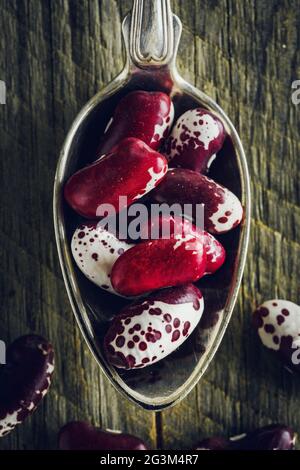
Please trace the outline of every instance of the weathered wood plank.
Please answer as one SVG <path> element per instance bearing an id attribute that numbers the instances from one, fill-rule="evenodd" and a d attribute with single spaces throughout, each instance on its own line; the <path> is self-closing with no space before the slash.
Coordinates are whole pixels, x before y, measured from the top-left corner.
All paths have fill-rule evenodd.
<path id="1" fill-rule="evenodd" d="M 85 419 L 106 427 L 117 428 L 139 434 L 152 446 L 159 445 L 166 448 L 187 448 L 200 437 L 214 433 L 239 433 L 247 428 L 276 421 L 287 422 L 299 430 L 300 414 L 298 403 L 299 379 L 291 376 L 272 360 L 261 347 L 250 326 L 250 314 L 256 304 L 264 299 L 279 295 L 299 302 L 300 209 L 299 108 L 291 104 L 291 82 L 300 76 L 300 54 L 297 42 L 300 25 L 299 1 L 173 0 L 173 9 L 182 19 L 184 27 L 178 61 L 182 75 L 217 100 L 230 116 L 241 134 L 246 150 L 252 178 L 253 214 L 251 244 L 242 288 L 232 322 L 214 361 L 200 383 L 180 405 L 161 414 L 161 426 L 157 426 L 154 414 L 143 412 L 116 393 L 100 372 L 83 342 L 74 321 L 64 288 L 57 257 L 52 224 L 52 185 L 59 150 L 70 124 L 83 104 L 120 71 L 123 64 L 120 21 L 131 7 L 130 0 L 57 0 L 49 2 L 38 0 L 2 0 L 0 20 L 1 39 L 0 78 L 7 82 L 7 105 L 0 107 L 1 124 L 0 137 L 1 164 L 0 255 L 2 318 L 0 337 L 8 341 L 25 332 L 37 331 L 50 337 L 59 353 L 54 383 L 51 391 L 38 412 L 22 426 L 0 442 L 0 448 L 55 448 L 58 428 L 68 420 Z"/>

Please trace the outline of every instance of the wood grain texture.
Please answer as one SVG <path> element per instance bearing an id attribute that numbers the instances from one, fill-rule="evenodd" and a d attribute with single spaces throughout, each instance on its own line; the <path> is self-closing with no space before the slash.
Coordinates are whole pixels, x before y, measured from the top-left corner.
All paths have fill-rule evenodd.
<path id="1" fill-rule="evenodd" d="M 300 108 L 291 103 L 291 82 L 300 77 L 300 0 L 173 0 L 172 7 L 183 21 L 183 32 L 177 64 L 183 76 L 217 100 L 232 119 L 242 138 L 246 150 L 252 181 L 253 210 L 251 242 L 243 283 L 233 317 L 222 344 L 211 366 L 199 384 L 182 403 L 158 416 L 141 410 L 122 398 L 100 373 L 79 333 L 65 292 L 57 256 L 52 221 L 52 186 L 59 150 L 70 124 L 84 103 L 121 70 L 123 61 L 120 22 L 132 4 L 126 0 L 1 0 L 0 29 L 1 33 L 0 78 L 7 84 L 7 105 L 0 106 L 1 194 L 0 217 L 1 322 L 0 337 L 8 342 L 19 335 L 32 331 L 42 333 L 53 341 L 57 354 L 57 368 L 51 391 L 34 416 L 0 442 L 0 449 L 32 449 L 55 448 L 58 429 L 68 420 L 85 419 L 105 427 L 120 429 L 140 435 L 153 447 L 187 448 L 200 438 L 215 433 L 232 434 L 280 420 L 300 431 L 299 378 L 290 375 L 263 349 L 251 328 L 250 315 L 255 305 L 266 299 L 279 296 L 299 303 L 300 249 L 300 163 L 299 154 Z"/>

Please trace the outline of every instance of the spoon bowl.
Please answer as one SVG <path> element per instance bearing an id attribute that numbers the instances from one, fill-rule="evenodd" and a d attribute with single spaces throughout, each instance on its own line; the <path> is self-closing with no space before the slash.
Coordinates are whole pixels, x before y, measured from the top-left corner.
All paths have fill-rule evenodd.
<path id="1" fill-rule="evenodd" d="M 127 55 L 125 68 L 112 82 L 89 101 L 77 116 L 65 140 L 58 163 L 54 186 L 54 221 L 57 246 L 65 284 L 73 311 L 83 336 L 101 369 L 116 388 L 129 399 L 148 410 L 160 410 L 173 405 L 185 397 L 206 370 L 220 344 L 231 317 L 241 281 L 246 257 L 250 224 L 250 200 L 249 177 L 246 159 L 240 139 L 233 125 L 222 109 L 210 98 L 187 82 L 178 74 L 175 61 L 181 32 L 181 21 L 171 12 L 169 0 L 154 0 L 147 2 L 136 0 L 132 10 L 123 21 L 123 34 Z M 205 310 L 200 323 L 188 340 L 175 352 L 158 363 L 143 369 L 129 371 L 116 369 L 108 363 L 103 351 L 103 340 L 110 321 L 129 301 L 101 290 L 86 279 L 76 266 L 71 254 L 70 243 L 74 230 L 83 220 L 66 205 L 63 198 L 63 187 L 68 178 L 76 171 L 92 161 L 99 143 L 99 137 L 103 133 L 115 107 L 122 97 L 133 90 L 162 91 L 170 95 L 175 107 L 175 119 L 187 110 L 200 106 L 212 111 L 222 120 L 228 135 L 218 157 L 212 165 L 208 176 L 223 184 L 238 196 L 244 208 L 244 217 L 240 226 L 219 238 L 226 248 L 227 260 L 221 269 L 212 276 L 206 276 L 197 283 L 204 296 Z"/>

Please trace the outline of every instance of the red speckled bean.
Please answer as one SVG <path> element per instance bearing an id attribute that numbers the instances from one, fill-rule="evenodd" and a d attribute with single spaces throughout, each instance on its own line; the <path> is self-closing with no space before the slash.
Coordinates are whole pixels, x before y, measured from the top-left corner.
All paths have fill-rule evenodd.
<path id="1" fill-rule="evenodd" d="M 166 215 L 154 216 L 141 227 L 141 238 L 145 240 L 147 239 L 164 238 L 174 237 L 174 234 L 185 236 L 189 234 L 198 235 L 203 242 L 204 242 L 206 254 L 206 265 L 205 274 L 211 274 L 218 270 L 224 263 L 226 256 L 225 250 L 221 243 L 212 235 L 205 231 L 200 230 L 188 220 L 181 217 Z"/>
<path id="2" fill-rule="evenodd" d="M 160 203 L 166 203 L 170 205 L 175 203 L 186 204 L 204 204 L 204 220 L 205 230 L 214 234 L 219 234 L 227 232 L 237 226 L 241 222 L 243 214 L 243 210 L 239 199 L 228 189 L 203 175 L 191 170 L 176 168 L 178 169 L 169 170 L 161 183 L 151 194 L 153 201 Z"/>
<path id="3" fill-rule="evenodd" d="M 195 109 L 186 111 L 176 122 L 168 139 L 166 147 L 169 161 L 171 166 L 186 168 L 203 173 L 207 172 L 216 154 L 222 147 L 226 133 L 222 122 L 212 113 L 202 108 Z"/>

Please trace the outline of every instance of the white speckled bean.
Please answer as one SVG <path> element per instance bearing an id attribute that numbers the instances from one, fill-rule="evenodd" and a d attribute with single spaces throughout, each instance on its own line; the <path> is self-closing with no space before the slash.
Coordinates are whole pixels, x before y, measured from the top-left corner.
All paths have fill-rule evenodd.
<path id="1" fill-rule="evenodd" d="M 72 253 L 76 263 L 79 268 L 88 279 L 98 286 L 117 295 L 111 284 L 110 276 L 113 265 L 120 255 L 133 246 L 125 241 L 121 241 L 113 234 L 109 232 L 96 223 L 89 223 L 80 226 L 75 231 L 72 238 L 71 247 Z"/>

